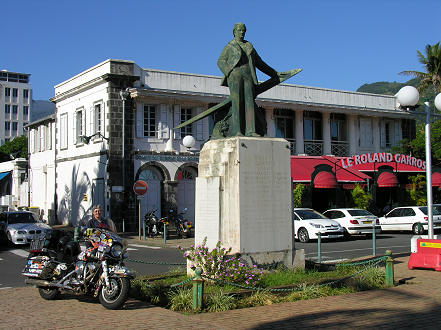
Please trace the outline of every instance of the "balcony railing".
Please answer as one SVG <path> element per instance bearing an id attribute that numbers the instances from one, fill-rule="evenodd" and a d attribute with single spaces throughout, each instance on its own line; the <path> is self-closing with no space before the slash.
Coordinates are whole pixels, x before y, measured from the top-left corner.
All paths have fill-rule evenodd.
<path id="1" fill-rule="evenodd" d="M 340 157 L 349 156 L 349 143 L 346 141 L 332 141 L 331 144 L 331 151 L 332 155 L 338 156 Z"/>
<path id="2" fill-rule="evenodd" d="M 295 155 L 296 151 L 296 140 L 294 139 L 285 138 L 290 144 L 290 151 L 291 155 Z"/>
<path id="3" fill-rule="evenodd" d="M 313 156 L 319 156 L 323 155 L 323 140 L 305 140 L 304 142 L 304 146 L 305 154 Z"/>

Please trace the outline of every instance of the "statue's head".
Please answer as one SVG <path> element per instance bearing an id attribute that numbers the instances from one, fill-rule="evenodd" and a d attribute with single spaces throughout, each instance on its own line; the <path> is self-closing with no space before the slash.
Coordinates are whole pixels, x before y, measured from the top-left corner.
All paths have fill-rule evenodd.
<path id="1" fill-rule="evenodd" d="M 246 32 L 246 27 L 244 23 L 240 22 L 234 25 L 233 32 L 234 37 L 237 39 L 243 40 Z"/>

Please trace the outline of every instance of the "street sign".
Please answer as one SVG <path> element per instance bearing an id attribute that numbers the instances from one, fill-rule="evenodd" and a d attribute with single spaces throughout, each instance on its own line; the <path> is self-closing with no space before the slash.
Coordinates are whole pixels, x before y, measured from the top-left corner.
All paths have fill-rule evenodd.
<path id="1" fill-rule="evenodd" d="M 145 195 L 148 189 L 148 186 L 146 182 L 142 180 L 139 180 L 134 183 L 133 189 L 135 193 L 136 194 L 140 196 Z"/>

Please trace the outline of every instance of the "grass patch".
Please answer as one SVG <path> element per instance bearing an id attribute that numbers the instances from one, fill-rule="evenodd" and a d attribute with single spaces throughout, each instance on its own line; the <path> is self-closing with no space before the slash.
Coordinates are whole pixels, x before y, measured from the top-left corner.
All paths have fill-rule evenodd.
<path id="1" fill-rule="evenodd" d="M 288 269 L 283 267 L 263 273 L 258 287 L 240 288 L 233 285 L 225 285 L 212 281 L 204 281 L 204 308 L 201 312 L 214 312 L 232 309 L 267 305 L 343 294 L 375 289 L 384 288 L 385 280 L 385 270 L 381 267 L 370 267 L 366 269 L 366 265 L 358 266 L 327 267 L 325 272 L 322 268 L 311 267 L 313 269 Z M 132 296 L 141 300 L 176 311 L 187 313 L 193 313 L 193 302 L 192 281 L 176 287 L 170 286 L 189 280 L 183 269 L 176 269 L 168 273 L 158 276 L 143 276 L 132 280 Z"/>

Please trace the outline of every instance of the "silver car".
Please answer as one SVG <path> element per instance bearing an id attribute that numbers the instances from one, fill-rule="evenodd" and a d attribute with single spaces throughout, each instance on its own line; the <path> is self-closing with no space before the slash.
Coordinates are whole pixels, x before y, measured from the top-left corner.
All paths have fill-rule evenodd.
<path id="1" fill-rule="evenodd" d="M 1 234 L 5 235 L 9 242 L 16 244 L 27 244 L 31 242 L 35 236 L 39 236 L 43 234 L 46 230 L 51 229 L 51 227 L 41 222 L 34 213 L 26 211 L 14 211 L 12 212 L 4 212 L 0 214 L 0 230 Z"/>

